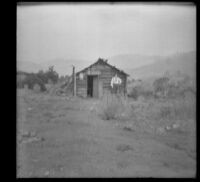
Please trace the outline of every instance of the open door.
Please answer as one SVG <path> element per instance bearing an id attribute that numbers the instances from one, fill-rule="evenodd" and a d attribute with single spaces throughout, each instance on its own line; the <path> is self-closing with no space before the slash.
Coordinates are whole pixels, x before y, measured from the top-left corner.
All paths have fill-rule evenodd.
<path id="1" fill-rule="evenodd" d="M 93 97 L 98 98 L 99 94 L 98 95 L 99 89 L 98 80 L 98 76 L 96 75 L 88 75 L 87 78 L 87 96 L 89 97 Z"/>
<path id="2" fill-rule="evenodd" d="M 87 76 L 87 96 L 89 97 L 93 97 L 93 76 Z"/>

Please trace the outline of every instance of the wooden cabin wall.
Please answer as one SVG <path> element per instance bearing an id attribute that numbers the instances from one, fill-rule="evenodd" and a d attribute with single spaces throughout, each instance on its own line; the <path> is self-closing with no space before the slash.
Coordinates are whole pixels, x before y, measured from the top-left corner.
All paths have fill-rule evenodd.
<path id="1" fill-rule="evenodd" d="M 122 74 L 118 71 L 106 65 L 95 65 L 96 69 L 101 71 L 101 75 L 99 75 L 99 78 L 103 84 L 103 88 L 104 92 L 111 91 L 111 81 L 112 77 L 116 76 L 114 75 L 116 74 L 122 79 L 122 83 L 120 87 L 121 92 L 123 92 L 124 94 L 126 87 L 126 76 Z"/>
<path id="2" fill-rule="evenodd" d="M 99 71 L 102 73 L 99 75 L 99 79 L 102 83 L 103 87 L 103 93 L 110 92 L 111 90 L 111 80 L 115 75 L 115 74 L 122 79 L 122 83 L 120 87 L 121 93 L 125 94 L 126 88 L 126 76 L 113 68 L 110 67 L 106 65 L 96 64 L 98 65 L 93 65 L 90 69 L 94 71 Z M 77 76 L 77 81 L 76 79 L 77 87 L 77 94 L 78 96 L 87 97 L 87 73 L 88 69 L 82 72 L 84 75 L 84 79 L 82 80 L 79 79 L 79 76 Z"/>
<path id="3" fill-rule="evenodd" d="M 124 92 L 126 78 L 127 77 L 116 70 L 108 66 L 104 65 L 101 66 L 103 66 L 101 71 L 102 75 L 101 73 L 100 78 L 102 80 L 103 84 L 103 89 L 111 91 L 111 81 L 112 77 L 114 77 L 117 73 L 117 75 L 120 79 L 121 77 L 122 83 L 120 86 L 120 92 Z"/>

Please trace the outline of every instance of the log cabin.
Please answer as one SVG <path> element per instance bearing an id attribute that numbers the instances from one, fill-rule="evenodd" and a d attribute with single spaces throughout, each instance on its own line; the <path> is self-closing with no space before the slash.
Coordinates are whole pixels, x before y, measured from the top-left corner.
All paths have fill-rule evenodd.
<path id="1" fill-rule="evenodd" d="M 108 64 L 107 60 L 105 60 L 101 58 L 100 57 L 97 61 L 88 67 L 76 73 L 76 95 L 84 98 L 89 97 L 100 98 L 106 93 L 116 93 L 124 95 L 126 95 L 127 91 L 127 80 L 128 74 L 112 65 Z"/>

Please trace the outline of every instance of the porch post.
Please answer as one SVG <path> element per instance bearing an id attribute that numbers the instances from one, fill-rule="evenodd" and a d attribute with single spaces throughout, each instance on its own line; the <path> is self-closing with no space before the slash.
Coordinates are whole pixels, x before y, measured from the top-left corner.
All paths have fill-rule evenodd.
<path id="1" fill-rule="evenodd" d="M 73 94 L 76 98 L 76 79 L 75 66 L 73 66 L 73 85 L 74 85 L 73 90 Z"/>

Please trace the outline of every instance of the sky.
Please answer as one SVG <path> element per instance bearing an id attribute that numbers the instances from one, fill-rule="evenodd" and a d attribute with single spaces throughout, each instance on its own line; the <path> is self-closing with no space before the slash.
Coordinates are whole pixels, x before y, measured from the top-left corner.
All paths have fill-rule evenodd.
<path id="1" fill-rule="evenodd" d="M 172 54 L 178 52 L 186 52 L 196 50 L 196 10 L 195 6 L 177 5 L 160 5 L 130 4 L 99 4 L 73 4 L 21 6 L 17 6 L 17 60 L 24 61 L 28 61 L 36 63 L 46 62 L 55 59 L 71 59 L 96 60 L 100 57 L 107 58 L 121 54 L 163 55 Z"/>

